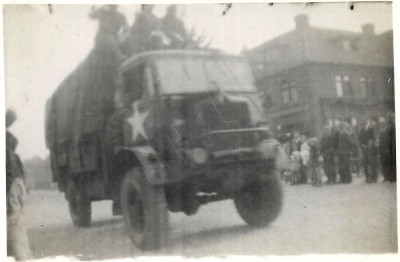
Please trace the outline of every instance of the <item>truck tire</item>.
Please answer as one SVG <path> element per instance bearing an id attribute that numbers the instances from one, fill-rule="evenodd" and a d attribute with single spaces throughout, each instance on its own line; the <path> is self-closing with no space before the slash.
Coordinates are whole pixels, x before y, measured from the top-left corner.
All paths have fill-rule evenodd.
<path id="1" fill-rule="evenodd" d="M 158 250 L 165 246 L 168 239 L 168 232 L 169 222 L 164 187 L 157 185 L 152 185 L 147 181 L 141 168 L 133 168 L 127 172 L 122 183 L 121 194 L 121 204 L 126 230 L 132 242 L 138 247 L 143 250 Z"/>
<path id="2" fill-rule="evenodd" d="M 90 200 L 86 198 L 81 190 L 79 190 L 74 182 L 70 182 L 68 185 L 68 200 L 69 210 L 72 222 L 75 226 L 80 227 L 89 227 L 91 220 L 91 204 Z"/>
<path id="3" fill-rule="evenodd" d="M 234 200 L 235 206 L 240 216 L 248 225 L 256 227 L 262 227 L 266 226 L 276 219 L 281 210 L 283 197 L 282 188 L 278 177 L 275 173 L 273 176 L 266 177 L 262 177 L 253 182 L 246 185 L 235 195 Z"/>

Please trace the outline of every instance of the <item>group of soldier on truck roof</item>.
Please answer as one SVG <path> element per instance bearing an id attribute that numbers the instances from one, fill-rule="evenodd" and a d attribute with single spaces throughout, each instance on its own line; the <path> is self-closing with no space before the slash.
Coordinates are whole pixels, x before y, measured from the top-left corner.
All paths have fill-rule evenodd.
<path id="1" fill-rule="evenodd" d="M 142 5 L 142 11 L 136 14 L 133 24 L 129 28 L 125 16 L 121 13 L 117 11 L 117 5 L 107 5 L 98 8 L 93 6 L 89 15 L 93 19 L 99 21 L 99 26 L 95 41 L 97 47 L 107 48 L 117 57 L 122 61 L 131 55 L 151 50 L 166 49 L 182 49 L 190 47 L 190 41 L 182 20 L 177 17 L 177 8 L 174 4 L 168 7 L 165 17 L 159 19 L 152 13 L 153 5 Z"/>

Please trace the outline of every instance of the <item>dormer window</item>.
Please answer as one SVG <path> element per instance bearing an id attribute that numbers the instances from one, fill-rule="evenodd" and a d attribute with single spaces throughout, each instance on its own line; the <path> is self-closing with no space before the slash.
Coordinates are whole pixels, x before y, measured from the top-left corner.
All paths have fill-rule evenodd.
<path id="1" fill-rule="evenodd" d="M 343 49 L 343 50 L 348 51 L 358 51 L 359 49 L 359 45 L 357 40 L 343 39 L 341 41 L 341 45 Z"/>

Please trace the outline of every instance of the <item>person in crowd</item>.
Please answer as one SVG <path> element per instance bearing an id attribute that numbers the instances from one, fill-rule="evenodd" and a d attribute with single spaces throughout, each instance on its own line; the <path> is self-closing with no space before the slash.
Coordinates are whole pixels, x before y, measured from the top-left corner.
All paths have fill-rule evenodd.
<path id="1" fill-rule="evenodd" d="M 357 134 L 355 127 L 350 126 L 351 135 L 351 139 L 354 143 L 353 144 L 353 149 L 351 159 L 351 170 L 352 174 L 354 172 L 358 177 L 361 176 L 360 167 L 360 160 L 362 154 L 361 151 Z"/>
<path id="2" fill-rule="evenodd" d="M 170 5 L 167 9 L 167 11 L 165 17 L 161 19 L 161 22 L 162 30 L 168 38 L 170 41 L 170 45 L 169 43 L 168 47 L 174 49 L 184 48 L 186 44 L 187 40 L 186 31 L 183 21 L 177 17 L 177 6 L 175 5 Z"/>
<path id="3" fill-rule="evenodd" d="M 314 186 L 322 186 L 322 178 L 320 170 L 320 151 L 317 138 L 310 138 L 308 144 L 310 148 L 310 157 L 309 164 L 311 176 L 311 184 Z"/>
<path id="4" fill-rule="evenodd" d="M 366 178 L 367 183 L 377 182 L 377 167 L 376 132 L 376 126 L 373 120 L 369 119 L 363 128 L 361 128 L 359 135 L 359 144 L 361 148 L 363 159 L 363 165 L 364 171 Z"/>
<path id="5" fill-rule="evenodd" d="M 323 130 L 322 138 L 321 139 L 320 148 L 323 159 L 323 166 L 326 177 L 327 175 L 327 180 L 326 184 L 329 185 L 335 184 L 337 180 L 336 170 L 335 163 L 335 152 L 336 148 L 335 139 L 333 132 L 331 128 L 327 126 L 325 126 Z"/>
<path id="6" fill-rule="evenodd" d="M 352 179 L 350 167 L 350 161 L 354 146 L 353 147 L 354 142 L 351 138 L 351 132 L 349 124 L 342 121 L 339 126 L 338 143 L 337 147 L 338 163 L 338 168 L 340 179 L 339 183 L 348 184 L 352 182 Z"/>
<path id="7" fill-rule="evenodd" d="M 301 143 L 300 138 L 300 132 L 298 131 L 294 131 L 293 134 L 291 144 L 290 154 L 291 154 L 296 151 L 300 152 Z"/>
<path id="8" fill-rule="evenodd" d="M 278 140 L 281 144 L 283 151 L 283 152 L 289 161 L 290 159 L 290 137 L 286 134 L 279 137 Z M 282 171 L 282 174 L 283 178 L 287 183 L 290 182 L 290 164 L 288 164 L 287 168 Z"/>
<path id="9" fill-rule="evenodd" d="M 290 143 L 291 145 L 291 141 L 290 137 L 285 137 L 284 141 L 283 139 L 281 143 L 285 153 L 289 156 L 290 156 L 291 147 Z"/>
<path id="10" fill-rule="evenodd" d="M 17 260 L 27 260 L 31 258 L 31 251 L 29 245 L 26 228 L 23 215 L 23 210 L 24 198 L 26 194 L 26 190 L 23 179 L 23 173 L 22 164 L 17 159 L 18 157 L 15 151 L 18 142 L 15 137 L 8 129 L 15 121 L 17 117 L 14 111 L 8 110 L 6 113 L 6 189 L 6 199 L 7 229 L 7 252 L 8 256 L 12 256 Z"/>
<path id="11" fill-rule="evenodd" d="M 395 155 L 395 130 L 394 121 L 390 121 L 391 115 L 389 114 L 388 120 L 380 119 L 381 128 L 379 132 L 379 151 L 381 163 L 381 167 L 384 178 L 384 181 L 396 182 L 396 171 L 395 167 L 396 165 L 395 160 L 396 162 Z"/>
<path id="12" fill-rule="evenodd" d="M 97 34 L 95 39 L 96 47 L 103 52 L 108 52 L 119 61 L 122 62 L 126 57 L 121 51 L 119 44 L 122 35 L 126 32 L 127 28 L 127 24 L 125 16 L 121 13 L 117 11 L 117 5 L 106 5 L 99 8 L 93 6 L 89 15 L 91 19 L 99 21 L 99 25 Z"/>
<path id="13" fill-rule="evenodd" d="M 300 143 L 301 143 L 300 148 L 301 163 L 300 170 L 300 179 L 298 183 L 301 184 L 305 184 L 308 182 L 309 170 L 310 150 L 310 148 L 307 142 L 307 137 L 303 134 L 302 134 L 299 139 Z"/>
<path id="14" fill-rule="evenodd" d="M 296 185 L 300 179 L 300 174 L 299 176 L 301 161 L 300 152 L 298 151 L 294 151 L 290 156 L 290 165 L 287 173 L 286 180 L 288 182 L 292 185 Z"/>
<path id="15" fill-rule="evenodd" d="M 390 154 L 391 160 L 391 172 L 389 177 L 389 181 L 394 182 L 396 182 L 397 181 L 396 176 L 397 178 L 396 167 L 396 135 L 395 120 L 395 116 L 394 112 L 388 112 L 387 115 L 387 120 L 390 127 L 390 138 L 391 144 L 390 142 L 391 152 L 391 156 Z"/>

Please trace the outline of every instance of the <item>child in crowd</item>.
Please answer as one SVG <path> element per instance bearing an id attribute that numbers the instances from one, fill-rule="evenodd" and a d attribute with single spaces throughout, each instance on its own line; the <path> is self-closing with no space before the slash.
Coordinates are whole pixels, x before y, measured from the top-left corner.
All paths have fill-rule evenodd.
<path id="1" fill-rule="evenodd" d="M 290 159 L 290 166 L 288 171 L 287 169 L 286 177 L 286 181 L 290 183 L 291 185 L 296 184 L 299 182 L 300 178 L 300 163 L 301 159 L 300 154 L 298 151 L 295 151 L 291 154 Z"/>

